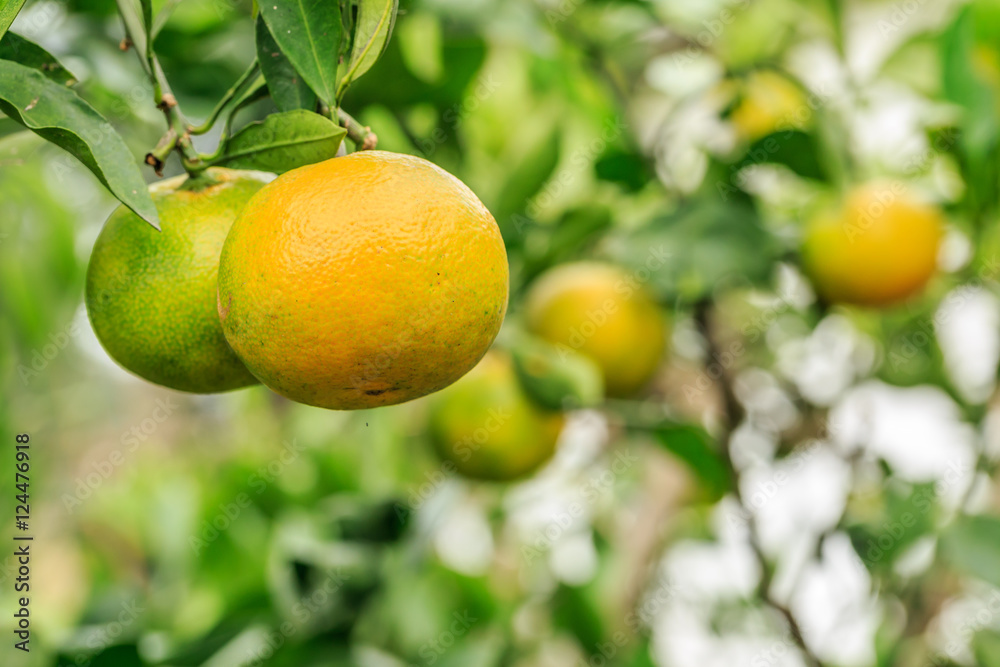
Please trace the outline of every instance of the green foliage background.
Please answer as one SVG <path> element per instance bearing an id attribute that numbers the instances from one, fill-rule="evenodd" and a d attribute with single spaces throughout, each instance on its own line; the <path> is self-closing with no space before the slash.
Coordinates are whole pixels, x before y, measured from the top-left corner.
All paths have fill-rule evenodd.
<path id="1" fill-rule="evenodd" d="M 576 413 L 571 440 L 595 442 L 521 487 L 470 483 L 443 473 L 426 440 L 426 400 L 365 413 L 328 412 L 284 401 L 261 387 L 212 398 L 181 395 L 140 382 L 113 366 L 91 334 L 81 304 L 87 256 L 104 219 L 117 203 L 82 164 L 5 117 L 0 124 L 0 434 L 30 433 L 32 442 L 33 630 L 31 655 L 14 652 L 9 631 L 0 647 L 3 665 L 445 666 L 682 664 L 681 638 L 666 632 L 668 612 L 700 618 L 712 639 L 702 664 L 799 665 L 787 581 L 798 566 L 829 562 L 829 544 L 850 543 L 866 584 L 864 613 L 874 626 L 861 665 L 1000 665 L 1000 619 L 989 603 L 1000 586 L 1000 495 L 996 491 L 995 394 L 967 392 L 950 370 L 934 329 L 938 310 L 973 288 L 995 298 L 1000 160 L 1000 5 L 993 1 L 896 3 L 770 0 L 701 3 L 628 1 L 404 0 L 385 54 L 343 95 L 342 106 L 379 135 L 379 149 L 422 155 L 462 178 L 498 219 L 510 255 L 512 304 L 500 345 L 515 340 L 524 288 L 547 267 L 581 258 L 610 259 L 643 279 L 675 322 L 675 355 L 645 395 Z M 946 208 L 951 245 L 965 249 L 918 299 L 882 313 L 816 303 L 795 267 L 802 222 L 852 183 L 875 178 L 900 179 Z M 12 31 L 44 45 L 79 82 L 74 88 L 124 136 L 137 164 L 165 129 L 138 59 L 118 48 L 124 34 L 112 1 L 28 2 Z M 972 435 L 959 494 L 942 475 L 901 474 L 862 429 L 856 449 L 837 448 L 829 408 L 852 387 L 874 381 L 898 388 L 934 388 Z M 747 538 L 735 495 L 730 433 L 739 424 L 773 438 L 764 466 L 797 468 L 816 455 L 840 460 L 849 472 L 843 510 L 796 555 Z M 170 11 L 154 45 L 177 99 L 192 119 L 204 120 L 256 55 L 254 7 L 238 0 L 166 0 L 153 8 Z M 831 331 L 865 340 L 872 357 L 835 396 L 817 400 L 783 369 L 782 343 Z M 732 517 L 751 566 L 750 586 L 705 600 L 661 564 L 675 549 L 729 545 Z M 731 121 L 752 72 L 775 71 L 801 89 L 805 122 L 758 137 L 739 137 Z M 888 107 L 893 95 L 912 102 L 917 147 L 890 154 L 865 149 L 866 110 Z M 584 518 L 569 531 L 558 514 L 532 524 L 523 517 L 559 483 L 569 498 L 584 497 Z M 811 44 L 845 67 L 849 81 L 828 89 L 808 89 L 800 72 Z M 727 412 L 722 381 L 757 370 L 766 377 Z M 794 415 L 778 423 L 751 399 L 776 387 Z M 14 560 L 0 556 L 4 627 L 12 625 Z M 263 98 L 244 108 L 234 130 L 286 108 Z M 837 665 L 822 630 L 808 629 L 806 641 L 825 665 Z M 858 55 L 856 35 L 866 29 L 887 46 L 879 57 Z M 584 568 L 559 565 L 556 545 L 571 535 L 583 540 L 569 558 Z M 0 516 L 13 516 L 12 489 L 5 471 Z M 214 151 L 217 131 L 194 139 L 199 151 Z M 961 647 L 942 639 L 957 613 Z M 707 325 L 717 333 L 713 348 L 702 335 Z M 173 156 L 165 175 L 183 171 Z"/>

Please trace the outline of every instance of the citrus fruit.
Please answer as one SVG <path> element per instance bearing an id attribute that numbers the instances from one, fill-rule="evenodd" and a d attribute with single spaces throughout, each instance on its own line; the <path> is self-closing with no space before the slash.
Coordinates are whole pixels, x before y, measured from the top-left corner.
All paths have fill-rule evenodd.
<path id="1" fill-rule="evenodd" d="M 299 402 L 331 409 L 359 409 L 404 402 L 441 389 L 465 374 L 481 359 L 500 329 L 508 300 L 508 268 L 505 248 L 495 220 L 474 194 L 456 178 L 424 159 L 380 151 L 363 151 L 288 171 L 260 191 L 247 205 L 232 228 L 222 252 L 219 277 L 218 310 L 227 340 L 254 375 L 276 392 Z"/>
<path id="2" fill-rule="evenodd" d="M 806 232 L 803 247 L 804 267 L 820 295 L 828 301 L 869 306 L 885 306 L 904 299 L 919 291 L 934 274 L 943 230 L 943 216 L 936 207 L 918 202 L 908 196 L 901 184 L 868 184 L 852 191 L 839 209 L 825 211 L 811 222 Z"/>
<path id="3" fill-rule="evenodd" d="M 653 376 L 663 360 L 666 350 L 667 325 L 662 311 L 644 288 L 631 276 L 615 266 L 593 262 L 579 262 L 559 266 L 543 274 L 531 287 L 526 298 L 525 311 L 527 328 L 537 335 L 559 346 L 566 346 L 591 358 L 600 368 L 604 377 L 606 394 L 615 397 L 630 396 L 643 387 Z"/>
<path id="4" fill-rule="evenodd" d="M 565 419 L 561 412 L 545 410 L 531 401 L 520 387 L 508 354 L 491 350 L 474 369 L 452 386 L 434 397 L 430 410 L 429 432 L 435 448 L 443 459 L 453 464 L 462 475 L 475 479 L 506 481 L 523 476 L 537 469 L 552 456 Z"/>
<path id="5" fill-rule="evenodd" d="M 811 115 L 811 110 L 801 89 L 788 79 L 771 70 L 754 70 L 747 76 L 742 87 L 741 99 L 730 115 L 730 119 L 741 136 L 747 140 L 753 141 L 780 130 L 804 126 Z"/>
<path id="6" fill-rule="evenodd" d="M 216 311 L 216 286 L 220 252 L 227 234 L 240 209 L 272 176 L 264 173 L 211 168 L 194 181 L 185 176 L 168 179 L 149 187 L 161 221 L 161 232 L 155 230 L 122 205 L 107 220 L 95 244 L 87 272 L 85 300 L 90 321 L 103 347 L 118 364 L 135 374 L 154 383 L 182 391 L 208 393 L 231 390 L 258 382 L 227 345 Z"/>

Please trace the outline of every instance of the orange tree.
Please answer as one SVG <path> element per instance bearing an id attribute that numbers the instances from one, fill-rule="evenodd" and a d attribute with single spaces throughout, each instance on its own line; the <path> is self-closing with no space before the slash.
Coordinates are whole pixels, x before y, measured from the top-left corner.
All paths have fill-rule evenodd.
<path id="1" fill-rule="evenodd" d="M 40 664 L 108 665 L 874 665 L 1000 665 L 1000 520 L 996 519 L 997 220 L 1000 167 L 998 11 L 988 0 L 930 12 L 929 3 L 749 2 L 409 2 L 298 2 L 23 3 L 0 2 L 0 225 L 4 433 L 27 432 L 39 443 L 37 502 L 50 521 L 48 559 L 39 562 L 33 657 Z M 287 400 L 259 385 L 221 396 L 193 397 L 129 379 L 110 365 L 76 312 L 84 290 L 84 264 L 75 249 L 90 246 L 107 204 L 75 167 L 24 134 L 25 129 L 73 155 L 122 206 L 93 247 L 98 272 L 105 236 L 125 224 L 126 271 L 109 270 L 87 297 L 94 332 L 113 357 L 156 383 L 210 392 L 262 381 L 289 397 L 323 405 L 307 382 L 377 393 L 422 376 L 434 390 L 473 366 L 495 335 L 506 296 L 494 280 L 485 300 L 453 277 L 463 312 L 420 307 L 431 291 L 434 258 L 394 245 L 408 270 L 355 281 L 313 303 L 312 262 L 334 283 L 380 246 L 332 250 L 298 227 L 287 238 L 310 238 L 309 253 L 292 258 L 275 242 L 234 257 L 219 286 L 234 292 L 276 270 L 295 274 L 277 300 L 313 310 L 302 325 L 249 332 L 268 357 L 253 356 L 238 323 L 217 323 L 211 307 L 198 309 L 199 327 L 181 326 L 186 296 L 170 291 L 171 274 L 211 244 L 178 240 L 153 268 L 137 250 L 170 221 L 145 179 L 169 172 L 203 185 L 216 169 L 342 175 L 338 154 L 378 148 L 420 156 L 459 176 L 474 192 L 458 197 L 505 247 L 511 301 L 494 349 L 464 378 L 426 398 L 370 410 L 336 413 Z M 422 208 L 421 188 L 371 189 L 347 177 L 313 180 L 299 196 L 255 199 L 240 235 L 307 219 L 311 210 L 355 206 L 329 223 L 330 238 L 355 230 L 366 212 Z M 128 355 L 148 355 L 152 345 L 129 334 L 130 318 L 157 317 L 156 335 L 205 339 L 231 365 L 225 382 L 185 385 L 175 351 L 134 366 L 108 340 L 124 337 Z M 100 307 L 152 275 L 172 300 L 137 299 L 127 314 Z M 468 253 L 469 266 L 499 269 L 499 242 Z M 221 237 L 197 271 L 211 300 Z M 369 328 L 387 306 L 421 314 Z M 375 237 L 389 244 L 398 221 L 388 216 Z M 3 664 L 34 664 L 14 648 Z M 236 211 L 211 224 L 227 233 Z M 418 343 L 441 341 L 437 355 Z"/>

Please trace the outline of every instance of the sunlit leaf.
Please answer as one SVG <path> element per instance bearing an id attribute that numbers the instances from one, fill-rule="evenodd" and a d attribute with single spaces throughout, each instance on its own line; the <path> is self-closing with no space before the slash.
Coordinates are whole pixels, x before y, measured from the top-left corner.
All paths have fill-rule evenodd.
<path id="1" fill-rule="evenodd" d="M 76 78 L 59 63 L 57 59 L 40 46 L 12 32 L 8 32 L 0 40 L 0 59 L 13 61 L 40 71 L 48 78 L 61 84 L 70 85 L 76 83 Z"/>
<path id="2" fill-rule="evenodd" d="M 326 0 L 268 0 L 260 4 L 260 11 L 275 41 L 312 90 L 328 105 L 334 103 L 339 52 L 342 27 L 338 3 Z"/>
<path id="3" fill-rule="evenodd" d="M 264 121 L 247 125 L 229 140 L 221 163 L 234 168 L 257 169 L 279 173 L 335 157 L 347 130 L 325 117 L 307 110 L 294 110 L 270 115 Z"/>
<path id="4" fill-rule="evenodd" d="M 95 110 L 70 89 L 49 79 L 39 71 L 11 61 L 0 60 L 0 110 L 40 136 L 73 154 L 123 203 L 152 225 L 158 228 L 158 215 L 136 161 L 123 140 L 109 123 Z"/>
<path id="5" fill-rule="evenodd" d="M 391 35 L 398 7 L 398 0 L 359 0 L 357 18 L 354 24 L 354 34 L 350 57 L 347 67 L 338 87 L 338 98 L 350 84 L 350 83 L 361 76 L 372 67 L 384 51 Z"/>
<path id="6" fill-rule="evenodd" d="M 2 0 L 0 3 L 0 37 L 5 34 L 16 17 L 26 0 Z"/>
<path id="7" fill-rule="evenodd" d="M 281 51 L 263 20 L 259 16 L 256 21 L 256 44 L 258 61 L 272 98 L 280 111 L 288 111 L 296 109 L 315 109 L 317 97 L 294 68 L 288 59 Z"/>

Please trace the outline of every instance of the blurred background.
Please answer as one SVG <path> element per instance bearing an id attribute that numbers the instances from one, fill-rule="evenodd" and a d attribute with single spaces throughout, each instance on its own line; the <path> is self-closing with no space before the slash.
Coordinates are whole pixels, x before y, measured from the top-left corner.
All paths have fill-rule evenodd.
<path id="1" fill-rule="evenodd" d="M 1000 494 L 993 476 L 1000 453 L 1000 402 L 995 391 L 1000 348 L 1000 2 L 824 0 L 403 0 L 388 52 L 348 93 L 343 106 L 378 134 L 380 149 L 423 156 L 457 175 L 483 199 L 503 231 L 511 267 L 511 303 L 499 347 L 522 328 L 524 292 L 545 270 L 584 258 L 611 262 L 653 295 L 669 328 L 670 355 L 639 395 L 567 410 L 555 457 L 531 477 L 508 484 L 471 481 L 444 466 L 429 443 L 429 398 L 373 411 L 331 412 L 289 402 L 261 387 L 215 396 L 193 396 L 158 388 L 117 368 L 96 342 L 81 301 L 87 260 L 102 223 L 117 204 L 82 165 L 7 119 L 0 120 L 0 419 L 3 434 L 30 433 L 32 446 L 32 651 L 22 654 L 5 628 L 2 665 L 411 666 L 603 666 L 724 667 L 1000 665 Z M 942 209 L 948 223 L 934 280 L 915 298 L 884 310 L 825 305 L 818 299 L 798 263 L 804 223 L 852 184 L 874 179 L 896 182 Z M 11 29 L 49 49 L 81 81 L 77 90 L 120 130 L 138 157 L 155 145 L 163 126 L 135 55 L 118 50 L 123 33 L 113 0 L 30 1 Z M 238 0 L 166 0 L 173 9 L 156 42 L 167 76 L 189 116 L 202 120 L 255 56 L 251 3 Z M 15 560 L 0 548 L 3 628 L 13 627 Z M 274 111 L 267 99 L 243 112 L 244 123 Z M 5 480 L 0 514 L 14 515 L 13 489 Z M 5 445 L 4 480 L 13 477 L 12 449 Z"/>

